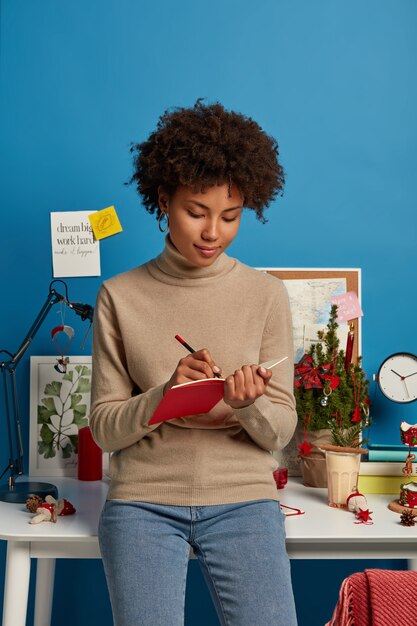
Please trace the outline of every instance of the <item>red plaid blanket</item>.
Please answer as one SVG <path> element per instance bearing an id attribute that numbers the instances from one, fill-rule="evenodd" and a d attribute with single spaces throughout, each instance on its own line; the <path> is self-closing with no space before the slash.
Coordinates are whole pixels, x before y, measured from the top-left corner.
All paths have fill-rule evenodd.
<path id="1" fill-rule="evenodd" d="M 417 626 L 417 614 L 413 599 L 417 591 L 417 572 L 373 569 L 369 569 L 361 573 L 355 573 L 344 580 L 341 586 L 338 601 L 331 620 L 324 626 Z"/>

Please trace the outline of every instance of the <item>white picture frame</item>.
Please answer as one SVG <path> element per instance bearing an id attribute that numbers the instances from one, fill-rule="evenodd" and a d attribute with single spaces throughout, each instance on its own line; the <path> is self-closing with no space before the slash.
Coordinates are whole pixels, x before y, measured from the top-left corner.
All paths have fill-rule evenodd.
<path id="1" fill-rule="evenodd" d="M 70 356 L 66 373 L 62 373 L 54 369 L 58 362 L 57 356 L 31 356 L 30 361 L 30 425 L 29 448 L 29 471 L 31 476 L 60 476 L 77 477 L 77 467 L 78 429 L 87 425 L 90 408 L 92 362 L 91 356 Z"/>

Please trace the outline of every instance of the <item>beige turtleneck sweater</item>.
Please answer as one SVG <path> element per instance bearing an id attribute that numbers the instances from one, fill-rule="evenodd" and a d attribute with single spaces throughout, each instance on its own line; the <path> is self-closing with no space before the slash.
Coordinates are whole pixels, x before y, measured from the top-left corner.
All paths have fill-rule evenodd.
<path id="1" fill-rule="evenodd" d="M 214 505 L 261 499 L 278 499 L 272 472 L 278 465 L 269 451 L 283 448 L 292 436 L 297 421 L 293 393 L 293 350 L 290 312 L 286 290 L 279 279 L 251 268 L 223 253 L 211 266 L 202 268 L 190 264 L 174 247 L 167 237 L 165 249 L 160 256 L 137 268 L 104 282 L 98 295 L 94 318 L 92 402 L 90 425 L 94 438 L 103 449 L 111 452 L 111 483 L 108 498 L 188 506 Z M 177 334 L 183 336 L 195 349 L 208 348 L 224 377 L 246 364 L 259 363 L 288 355 L 288 360 L 275 367 L 265 394 L 247 407 L 235 411 L 221 401 L 209 414 L 192 416 L 148 426 L 149 421 L 163 395 L 163 387 L 171 376 L 178 362 L 188 352 L 173 338 Z"/>

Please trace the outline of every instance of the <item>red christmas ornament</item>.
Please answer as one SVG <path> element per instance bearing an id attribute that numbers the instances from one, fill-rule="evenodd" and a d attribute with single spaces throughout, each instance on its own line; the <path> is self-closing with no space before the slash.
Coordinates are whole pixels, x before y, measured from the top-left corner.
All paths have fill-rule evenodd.
<path id="1" fill-rule="evenodd" d="M 359 523 L 371 523 L 372 519 L 370 516 L 373 513 L 368 509 L 364 510 L 360 508 L 356 514 L 356 517 Z"/>
<path id="2" fill-rule="evenodd" d="M 353 412 L 351 420 L 352 423 L 357 423 L 361 422 L 361 412 L 359 406 L 356 406 Z"/>
<path id="3" fill-rule="evenodd" d="M 297 447 L 299 448 L 299 449 L 302 456 L 309 456 L 313 447 L 312 445 L 308 443 L 306 439 L 305 438 L 301 445 L 300 443 Z"/>

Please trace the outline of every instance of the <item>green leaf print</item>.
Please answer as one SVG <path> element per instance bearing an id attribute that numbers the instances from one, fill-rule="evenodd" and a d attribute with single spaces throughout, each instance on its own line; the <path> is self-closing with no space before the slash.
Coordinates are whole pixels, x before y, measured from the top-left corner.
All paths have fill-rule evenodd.
<path id="1" fill-rule="evenodd" d="M 44 395 L 37 408 L 37 421 L 40 426 L 38 445 L 38 453 L 45 459 L 53 458 L 57 455 L 68 462 L 78 453 L 78 432 L 80 428 L 88 425 L 86 399 L 84 394 L 89 394 L 91 390 L 91 369 L 84 365 L 76 365 L 68 368 L 66 373 L 57 380 L 52 380 L 45 385 Z"/>

